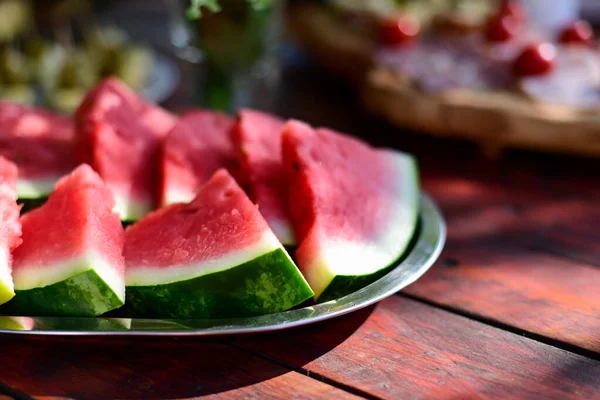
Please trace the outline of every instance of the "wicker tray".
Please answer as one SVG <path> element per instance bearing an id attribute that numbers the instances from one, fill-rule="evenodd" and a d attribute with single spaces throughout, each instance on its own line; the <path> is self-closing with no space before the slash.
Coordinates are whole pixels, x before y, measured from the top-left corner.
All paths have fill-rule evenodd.
<path id="1" fill-rule="evenodd" d="M 424 93 L 413 87 L 410 83 L 388 70 L 374 66 L 372 54 L 375 45 L 372 41 L 359 35 L 339 22 L 326 7 L 312 3 L 304 3 L 288 7 L 286 14 L 287 30 L 291 37 L 325 67 L 346 78 L 354 84 L 360 86 L 361 100 L 368 111 L 404 128 L 409 128 L 433 135 L 460 138 L 476 142 L 481 145 L 486 154 L 496 156 L 505 148 L 519 148 L 593 156 L 600 156 L 600 110 L 583 110 L 537 103 L 517 93 L 505 92 L 478 92 L 467 90 L 455 90 L 436 95 Z"/>

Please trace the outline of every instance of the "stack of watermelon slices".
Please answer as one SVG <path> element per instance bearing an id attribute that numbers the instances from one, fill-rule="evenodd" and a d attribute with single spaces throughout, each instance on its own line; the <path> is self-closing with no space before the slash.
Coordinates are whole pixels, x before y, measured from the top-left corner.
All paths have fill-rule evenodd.
<path id="1" fill-rule="evenodd" d="M 2 310 L 13 315 L 96 316 L 122 307 L 123 316 L 159 318 L 224 318 L 260 315 L 288 310 L 312 298 L 321 302 L 353 292 L 381 277 L 406 253 L 417 226 L 419 203 L 418 167 L 412 156 L 388 149 L 376 149 L 363 142 L 325 128 L 316 129 L 297 120 L 285 121 L 263 112 L 242 109 L 235 118 L 211 111 L 193 109 L 179 118 L 140 98 L 115 78 L 106 79 L 88 94 L 76 112 L 75 124 L 63 116 L 51 121 L 71 130 L 64 138 L 72 156 L 62 158 L 63 150 L 43 149 L 57 161 L 45 185 L 68 173 L 57 183 L 46 204 L 18 218 L 15 187 L 19 188 L 14 165 L 0 158 L 0 205 L 4 223 L 0 235 L 0 246 L 6 254 L 0 262 L 0 303 L 9 300 Z M 33 132 L 53 117 L 38 110 L 20 108 L 21 122 L 12 124 L 13 132 Z M 31 180 L 29 163 L 17 163 L 19 178 Z M 124 231 L 120 220 L 138 221 Z M 41 149 L 51 131 L 39 135 Z M 287 250 L 293 246 L 297 267 Z"/>
<path id="2" fill-rule="evenodd" d="M 158 164 L 161 142 L 173 127 L 176 121 L 175 117 L 161 108 L 143 101 L 130 89 L 115 78 L 108 78 L 88 93 L 77 110 L 75 116 L 77 127 L 76 146 L 80 162 L 89 164 L 104 180 L 114 193 L 117 211 L 123 221 L 136 221 L 156 207 Z"/>

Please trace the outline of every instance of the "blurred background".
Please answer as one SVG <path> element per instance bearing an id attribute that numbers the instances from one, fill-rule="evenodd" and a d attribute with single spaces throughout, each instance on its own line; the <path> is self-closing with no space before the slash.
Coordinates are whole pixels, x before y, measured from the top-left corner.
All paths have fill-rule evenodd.
<path id="1" fill-rule="evenodd" d="M 104 76 L 115 75 L 148 98 L 176 110 L 197 106 L 217 108 L 231 112 L 242 106 L 274 111 L 285 117 L 290 116 L 311 118 L 306 113 L 327 114 L 328 118 L 347 118 L 348 110 L 338 111 L 341 106 L 328 103 L 328 87 L 334 85 L 347 104 L 353 101 L 345 95 L 353 89 L 342 84 L 335 75 L 322 70 L 285 35 L 284 10 L 287 4 L 301 1 L 273 1 L 269 7 L 258 10 L 249 6 L 247 0 L 221 0 L 222 11 L 218 13 L 204 12 L 201 19 L 191 20 L 185 17 L 190 0 L 0 0 L 0 99 L 40 105 L 67 113 L 75 108 L 86 91 Z M 551 3 L 561 5 L 548 15 L 547 0 L 523 0 L 541 18 L 553 18 L 562 12 L 563 18 L 580 15 L 594 23 L 600 22 L 600 2 L 593 0 L 558 0 Z M 323 98 L 321 106 L 316 106 L 315 96 Z"/>
<path id="2" fill-rule="evenodd" d="M 184 0 L 0 0 L 0 99 L 41 105 L 64 112 L 72 112 L 85 92 L 104 76 L 115 75 L 151 100 L 161 103 L 171 100 L 179 105 L 203 105 L 232 110 L 235 105 L 266 105 L 268 91 L 277 81 L 279 74 L 280 15 L 283 2 L 277 2 L 263 10 L 251 9 L 245 0 L 222 0 L 223 11 L 215 14 L 205 12 L 201 20 L 192 21 L 185 16 L 190 2 Z M 254 91 L 259 91 L 262 96 L 253 96 Z"/>

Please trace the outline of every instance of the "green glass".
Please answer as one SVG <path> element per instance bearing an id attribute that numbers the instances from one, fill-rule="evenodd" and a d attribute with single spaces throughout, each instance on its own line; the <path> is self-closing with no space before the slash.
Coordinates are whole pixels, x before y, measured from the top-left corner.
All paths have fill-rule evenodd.
<path id="1" fill-rule="evenodd" d="M 263 108 L 268 106 L 279 79 L 279 68 L 278 51 L 280 35 L 280 15 L 283 2 L 277 1 L 262 9 L 255 9 L 245 0 L 221 0 L 221 11 L 216 13 L 204 12 L 201 18 L 192 22 L 196 33 L 196 45 L 202 52 L 201 72 L 195 102 L 201 106 L 231 112 L 241 107 Z"/>

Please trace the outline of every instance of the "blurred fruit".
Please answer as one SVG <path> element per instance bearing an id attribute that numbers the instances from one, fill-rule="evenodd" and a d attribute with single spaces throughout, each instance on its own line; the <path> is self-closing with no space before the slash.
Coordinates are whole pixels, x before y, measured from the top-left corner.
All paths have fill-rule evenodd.
<path id="1" fill-rule="evenodd" d="M 511 15 L 499 15 L 491 18 L 488 22 L 485 29 L 485 37 L 488 42 L 505 42 L 510 40 L 516 36 L 521 29 L 522 24 L 518 19 Z"/>
<path id="2" fill-rule="evenodd" d="M 509 15 L 514 17 L 518 20 L 523 21 L 527 19 L 526 11 L 525 10 L 520 2 L 516 0 L 501 0 L 500 5 L 498 9 L 498 15 L 503 16 Z"/>
<path id="3" fill-rule="evenodd" d="M 56 79 L 56 86 L 63 88 L 71 88 L 78 87 L 89 88 L 95 84 L 100 78 L 98 71 L 92 59 L 84 52 L 80 50 L 75 50 L 66 57 Z"/>
<path id="4" fill-rule="evenodd" d="M 593 41 L 594 37 L 593 29 L 590 24 L 586 21 L 582 20 L 578 20 L 564 28 L 559 37 L 559 42 L 565 44 L 591 45 Z"/>
<path id="5" fill-rule="evenodd" d="M 46 103 L 54 109 L 66 113 L 70 113 L 74 112 L 81 102 L 87 91 L 86 89 L 79 87 L 72 88 L 58 88 L 47 94 Z"/>
<path id="6" fill-rule="evenodd" d="M 152 53 L 148 48 L 140 46 L 127 46 L 121 51 L 118 65 L 114 74 L 135 90 L 139 90 L 145 83 L 148 77 L 152 60 Z"/>
<path id="7" fill-rule="evenodd" d="M 543 75 L 551 73 L 556 63 L 557 52 L 555 47 L 550 43 L 538 43 L 526 47 L 516 59 L 513 65 L 513 73 L 518 77 L 523 77 Z"/>
<path id="8" fill-rule="evenodd" d="M 36 99 L 36 95 L 35 91 L 31 86 L 27 85 L 12 85 L 0 87 L 0 101 L 4 102 L 7 101 L 14 102 L 19 104 L 28 105 L 33 105 Z"/>
<path id="9" fill-rule="evenodd" d="M 421 26 L 419 21 L 414 17 L 408 14 L 403 14 L 393 18 L 384 20 L 379 27 L 379 39 L 381 43 L 388 45 L 394 45 L 403 44 L 415 40 L 419 35 L 421 31 Z"/>
<path id="10" fill-rule="evenodd" d="M 6 47 L 0 51 L 0 75 L 3 83 L 10 84 L 30 83 L 33 78 L 30 67 L 24 54 L 11 47 Z"/>

